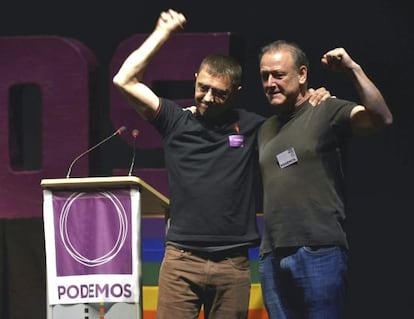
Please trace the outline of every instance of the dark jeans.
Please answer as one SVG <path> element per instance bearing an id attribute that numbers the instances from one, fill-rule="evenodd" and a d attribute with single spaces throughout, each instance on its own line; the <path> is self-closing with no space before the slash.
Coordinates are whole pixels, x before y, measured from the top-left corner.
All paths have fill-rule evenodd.
<path id="1" fill-rule="evenodd" d="M 259 262 L 259 271 L 261 278 L 261 284 L 264 303 L 270 319 L 344 319 L 344 312 L 347 282 L 347 252 L 342 248 L 334 246 L 316 248 L 306 247 L 301 247 L 297 249 L 284 249 L 262 256 Z"/>
<path id="2" fill-rule="evenodd" d="M 157 314 L 158 319 L 197 319 L 202 305 L 204 306 L 205 318 L 216 319 L 247 319 L 250 293 L 250 266 L 247 252 L 241 254 L 233 253 L 227 255 L 221 253 L 207 254 L 199 254 L 176 248 L 172 246 L 166 246 L 165 255 L 160 269 Z"/>

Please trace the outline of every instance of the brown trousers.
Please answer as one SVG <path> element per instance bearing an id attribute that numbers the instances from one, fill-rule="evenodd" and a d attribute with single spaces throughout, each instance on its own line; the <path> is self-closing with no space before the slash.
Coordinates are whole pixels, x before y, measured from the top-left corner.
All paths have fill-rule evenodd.
<path id="1" fill-rule="evenodd" d="M 250 293 L 250 267 L 247 253 L 225 255 L 222 253 L 200 254 L 178 249 L 172 246 L 167 246 L 160 270 L 159 281 L 159 289 L 157 309 L 157 319 L 198 319 L 202 305 L 204 309 L 204 318 L 215 319 L 247 319 Z"/>

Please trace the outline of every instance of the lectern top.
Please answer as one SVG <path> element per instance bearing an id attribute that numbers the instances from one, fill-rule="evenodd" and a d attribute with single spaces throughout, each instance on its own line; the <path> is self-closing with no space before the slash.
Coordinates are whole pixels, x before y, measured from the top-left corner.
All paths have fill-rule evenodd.
<path id="1" fill-rule="evenodd" d="M 164 214 L 169 205 L 169 199 L 155 189 L 150 185 L 138 177 L 134 176 L 111 176 L 109 177 L 96 177 L 74 178 L 42 179 L 40 184 L 42 189 L 57 190 L 55 191 L 63 190 L 84 191 L 89 190 L 119 188 L 127 188 L 134 187 L 140 189 L 142 202 L 142 216 L 151 215 Z"/>

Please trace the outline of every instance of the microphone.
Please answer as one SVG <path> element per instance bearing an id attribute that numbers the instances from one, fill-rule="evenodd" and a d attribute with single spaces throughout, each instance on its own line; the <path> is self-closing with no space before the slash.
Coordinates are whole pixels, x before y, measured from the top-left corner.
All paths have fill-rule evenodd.
<path id="1" fill-rule="evenodd" d="M 135 161 L 136 149 L 136 139 L 140 133 L 139 130 L 135 129 L 132 131 L 132 135 L 134 139 L 133 144 L 133 152 L 132 159 L 129 171 L 128 176 L 131 176 L 134 166 Z"/>
<path id="2" fill-rule="evenodd" d="M 119 127 L 114 133 L 109 136 L 92 147 L 88 149 L 84 152 L 82 153 L 73 160 L 70 165 L 67 173 L 66 178 L 69 178 L 72 170 L 73 165 L 82 157 L 90 152 L 113 137 L 117 135 L 121 135 L 126 129 L 126 127 L 124 126 Z"/>

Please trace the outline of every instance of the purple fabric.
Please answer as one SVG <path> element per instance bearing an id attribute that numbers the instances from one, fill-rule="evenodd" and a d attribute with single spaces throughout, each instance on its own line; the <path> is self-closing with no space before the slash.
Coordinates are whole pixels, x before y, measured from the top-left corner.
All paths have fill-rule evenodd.
<path id="1" fill-rule="evenodd" d="M 114 191 L 81 193 L 55 192 L 53 196 L 53 203 L 55 232 L 56 266 L 58 276 L 98 274 L 132 274 L 131 207 L 130 194 L 128 190 L 112 190 Z"/>

